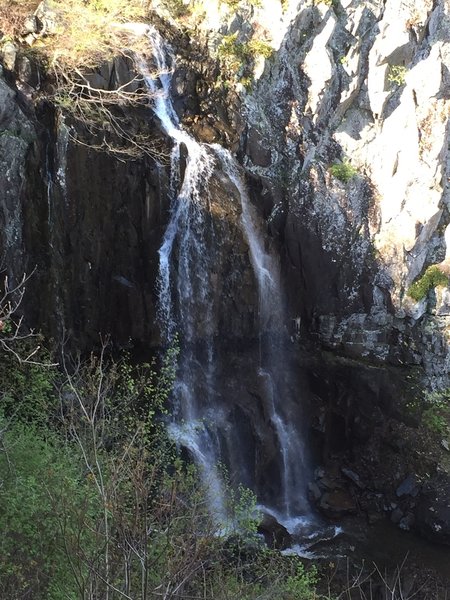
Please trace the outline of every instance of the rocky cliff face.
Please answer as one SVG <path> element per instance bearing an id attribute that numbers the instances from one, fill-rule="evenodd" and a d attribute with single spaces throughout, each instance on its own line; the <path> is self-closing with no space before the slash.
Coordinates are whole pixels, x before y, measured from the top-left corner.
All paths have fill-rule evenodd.
<path id="1" fill-rule="evenodd" d="M 428 481 L 430 472 L 435 474 L 441 491 L 445 461 L 433 454 L 411 424 L 411 412 L 405 405 L 415 397 L 416 389 L 409 382 L 445 387 L 449 381 L 449 335 L 448 288 L 433 288 L 417 303 L 408 294 L 409 286 L 432 264 L 448 274 L 447 236 L 449 191 L 448 167 L 449 151 L 449 44 L 450 6 L 448 2 L 346 1 L 338 2 L 303 2 L 247 4 L 236 14 L 231 14 L 219 3 L 207 8 L 201 34 L 214 51 L 223 35 L 235 34 L 237 43 L 245 44 L 256 36 L 274 47 L 272 57 L 253 62 L 253 89 L 246 92 L 238 78 L 247 72 L 243 66 L 234 75 L 246 119 L 241 129 L 241 153 L 255 202 L 266 216 L 268 231 L 280 245 L 293 335 L 303 344 L 309 339 L 309 358 L 303 357 L 303 365 L 309 365 L 310 385 L 317 395 L 316 426 L 325 458 L 336 455 L 368 477 L 364 482 L 331 476 L 325 485 L 319 476 L 316 498 L 325 512 L 356 510 L 356 499 L 369 515 L 396 507 L 392 519 L 403 528 L 413 527 L 415 517 L 421 531 L 445 539 L 442 493 L 436 495 L 435 507 L 430 500 L 434 484 L 412 486 L 412 494 L 396 492 L 413 472 L 418 482 Z M 352 498 L 334 502 L 327 497 L 339 497 L 339 490 L 350 486 Z M 332 166 L 343 163 L 345 181 L 340 180 Z"/>
<path id="2" fill-rule="evenodd" d="M 406 528 L 416 513 L 420 528 L 431 536 L 443 530 L 443 524 L 430 518 L 435 508 L 429 481 L 416 502 L 417 492 L 396 496 L 397 487 L 416 469 L 420 482 L 432 468 L 443 490 L 440 458 L 419 466 L 426 450 L 421 448 L 416 461 L 409 459 L 414 436 L 403 422 L 409 393 L 406 376 L 439 387 L 449 384 L 450 290 L 432 288 L 424 300 L 415 303 L 407 294 L 408 287 L 430 264 L 438 264 L 445 273 L 450 267 L 446 244 L 448 217 L 450 7 L 447 1 L 353 0 L 279 3 L 266 0 L 258 8 L 244 1 L 237 12 L 218 2 L 207 2 L 192 39 L 160 21 L 179 56 L 180 69 L 173 77 L 175 106 L 187 126 L 205 142 L 219 141 L 237 150 L 247 173 L 252 199 L 267 220 L 267 230 L 281 257 L 293 342 L 291 361 L 301 349 L 309 383 L 318 400 L 312 416 L 317 444 L 325 460 L 338 455 L 336 487 L 350 488 L 349 512 L 356 510 L 355 497 L 370 515 L 396 502 Z M 0 79 L 0 239 L 5 269 L 13 280 L 31 272 L 24 308 L 30 324 L 40 326 L 57 339 L 65 331 L 84 349 L 96 344 L 99 333 L 110 333 L 119 344 L 140 343 L 157 346 L 156 301 L 157 251 L 168 216 L 168 168 L 161 156 L 123 160 L 88 147 L 72 141 L 78 130 L 72 119 L 39 98 L 37 73 L 10 48 L 4 51 L 5 72 Z M 233 234 L 237 214 L 229 190 L 218 173 L 213 182 L 215 222 L 230 235 L 221 265 L 225 274 L 234 260 L 246 265 L 240 295 L 230 298 L 217 333 L 237 337 L 250 329 L 257 305 L 248 270 L 247 250 Z M 243 45 L 254 36 L 265 40 L 275 50 L 270 58 L 255 57 L 250 65 L 231 75 L 220 70 L 216 52 L 224 36 L 235 33 Z M 133 77 L 126 62 L 118 62 L 94 73 L 96 83 L 108 88 Z M 134 111 L 131 120 L 164 148 L 165 141 L 149 110 Z M 328 498 L 334 489 L 321 473 L 313 495 L 333 515 Z M 342 484 L 341 461 L 365 474 L 356 484 L 354 475 Z M 341 182 L 329 167 L 343 161 L 350 179 Z M 251 90 L 238 79 L 250 67 L 254 81 Z M 399 436 L 410 440 L 409 445 L 392 444 Z M 255 409 L 249 400 L 248 414 Z"/>
<path id="3" fill-rule="evenodd" d="M 448 148 L 449 3 L 445 2 L 292 2 L 285 13 L 273 16 L 271 2 L 255 10 L 249 20 L 254 30 L 262 30 L 278 49 L 257 76 L 254 91 L 245 97 L 246 125 L 242 140 L 246 166 L 259 180 L 270 230 L 281 239 L 285 250 L 286 278 L 289 282 L 292 318 L 303 317 L 302 331 L 316 338 L 324 346 L 349 356 L 401 365 L 408 364 L 421 365 L 436 384 L 446 381 L 448 368 L 448 324 L 447 291 L 442 288 L 416 304 L 407 294 L 408 287 L 429 265 L 439 263 L 444 272 L 447 265 L 445 235 L 448 219 Z M 347 183 L 330 174 L 331 164 L 348 160 L 357 172 Z"/>
<path id="4" fill-rule="evenodd" d="M 144 340 L 157 340 L 157 330 L 154 321 L 154 278 L 158 238 L 167 205 L 165 198 L 167 183 L 164 170 L 149 158 L 126 162 L 73 141 L 76 134 L 73 124 L 64 121 L 52 105 L 44 103 L 35 104 L 22 95 L 13 83 L 1 78 L 1 150 L 2 230 L 1 237 L 3 266 L 12 282 L 18 282 L 24 273 L 28 274 L 27 291 L 22 309 L 27 316 L 28 325 L 41 328 L 57 340 L 67 334 L 79 348 L 87 348 L 98 343 L 100 333 L 110 334 L 121 344 L 127 344 L 129 339 Z"/>

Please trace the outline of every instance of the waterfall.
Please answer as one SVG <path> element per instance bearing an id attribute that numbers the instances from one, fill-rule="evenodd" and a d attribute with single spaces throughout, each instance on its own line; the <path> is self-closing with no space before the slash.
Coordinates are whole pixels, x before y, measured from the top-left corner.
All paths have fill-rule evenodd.
<path id="1" fill-rule="evenodd" d="M 181 348 L 179 366 L 174 392 L 173 420 L 168 429 L 174 439 L 189 450 L 197 464 L 209 495 L 211 511 L 221 523 L 226 523 L 227 516 L 225 488 L 218 467 L 225 449 L 233 481 L 252 482 L 257 458 L 249 458 L 253 445 L 230 421 L 236 386 L 245 388 L 246 364 L 235 371 L 236 380 L 228 393 L 218 385 L 223 368 L 224 343 L 217 334 L 216 322 L 222 311 L 217 299 L 215 278 L 220 269 L 218 257 L 222 244 L 211 213 L 211 183 L 215 173 L 220 171 L 239 206 L 241 239 L 245 241 L 257 292 L 257 357 L 251 367 L 261 405 L 259 409 L 272 433 L 278 453 L 275 478 L 280 480 L 273 505 L 265 508 L 292 529 L 300 517 L 302 523 L 309 510 L 305 498 L 305 452 L 297 424 L 291 422 L 288 407 L 294 404 L 288 395 L 294 384 L 290 379 L 288 360 L 281 340 L 285 337 L 283 303 L 277 260 L 265 248 L 266 244 L 259 218 L 251 203 L 237 165 L 231 154 L 221 146 L 197 143 L 182 127 L 171 101 L 171 78 L 175 63 L 173 54 L 158 32 L 150 25 L 147 34 L 153 49 L 153 70 L 141 59 L 139 66 L 148 90 L 153 110 L 174 146 L 171 154 L 170 217 L 159 252 L 160 261 L 158 282 L 159 316 L 168 343 L 179 334 Z M 245 410 L 256 412 L 256 407 L 246 405 Z M 239 272 L 232 279 L 239 285 Z M 186 163 L 184 169 L 180 167 L 183 157 Z M 264 447 L 264 440 L 259 440 L 260 447 Z"/>
<path id="2" fill-rule="evenodd" d="M 258 371 L 269 418 L 276 432 L 279 443 L 283 485 L 281 506 L 283 512 L 277 518 L 292 527 L 295 523 L 295 515 L 299 508 L 303 514 L 308 509 L 305 500 L 306 478 L 305 449 L 298 431 L 288 421 L 282 414 L 283 396 L 280 397 L 282 386 L 278 375 L 288 365 L 283 344 L 275 346 L 272 339 L 281 336 L 285 320 L 279 271 L 274 257 L 265 251 L 263 237 L 258 225 L 258 220 L 247 193 L 245 185 L 239 174 L 235 161 L 229 152 L 216 144 L 214 150 L 221 159 L 223 169 L 238 190 L 242 208 L 241 225 L 250 249 L 250 257 L 258 285 L 260 345 L 260 358 Z"/>

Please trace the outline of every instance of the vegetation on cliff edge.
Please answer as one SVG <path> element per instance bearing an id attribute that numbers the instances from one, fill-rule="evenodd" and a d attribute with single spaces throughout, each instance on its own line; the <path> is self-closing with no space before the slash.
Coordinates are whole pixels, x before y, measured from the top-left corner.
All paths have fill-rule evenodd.
<path id="1" fill-rule="evenodd" d="M 152 598 L 255 599 L 313 600 L 316 575 L 307 571 L 297 557 L 287 557 L 266 548 L 255 535 L 254 498 L 247 490 L 229 490 L 229 511 L 235 524 L 226 537 L 209 513 L 204 486 L 194 466 L 182 460 L 166 433 L 165 425 L 166 403 L 174 376 L 176 350 L 171 350 L 160 368 L 147 364 L 132 368 L 128 360 L 110 361 L 104 347 L 99 356 L 92 356 L 85 361 L 64 361 L 61 368 L 16 363 L 10 355 L 0 355 L 2 382 L 0 394 L 0 528 L 0 580 L 3 597 L 13 600 L 29 597 L 38 600 L 148 599 Z"/>
<path id="2" fill-rule="evenodd" d="M 425 273 L 416 280 L 409 288 L 407 293 L 411 298 L 417 302 L 425 298 L 431 289 L 440 286 L 447 286 L 449 281 L 448 276 L 436 265 L 431 265 L 426 269 Z"/>

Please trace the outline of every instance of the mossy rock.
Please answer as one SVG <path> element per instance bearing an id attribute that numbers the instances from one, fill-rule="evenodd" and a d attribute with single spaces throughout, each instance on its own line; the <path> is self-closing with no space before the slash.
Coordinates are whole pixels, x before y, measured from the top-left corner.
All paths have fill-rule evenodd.
<path id="1" fill-rule="evenodd" d="M 410 286 L 407 293 L 411 298 L 417 302 L 425 298 L 430 290 L 438 286 L 448 286 L 449 280 L 447 275 L 436 265 L 432 265 L 426 269 L 425 273 Z"/>

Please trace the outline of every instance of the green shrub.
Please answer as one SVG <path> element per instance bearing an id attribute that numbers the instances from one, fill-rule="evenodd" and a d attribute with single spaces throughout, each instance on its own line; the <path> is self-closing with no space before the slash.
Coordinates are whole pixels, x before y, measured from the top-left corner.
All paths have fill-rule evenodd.
<path id="1" fill-rule="evenodd" d="M 335 177 L 346 184 L 349 181 L 357 174 L 357 170 L 351 165 L 347 159 L 342 162 L 337 162 L 332 165 L 329 169 L 330 173 Z"/>
<path id="2" fill-rule="evenodd" d="M 450 417 L 450 387 L 442 390 L 431 392 L 426 395 L 426 404 L 427 408 L 424 412 L 423 417 L 424 424 L 431 430 L 441 435 L 449 435 Z"/>
<path id="3" fill-rule="evenodd" d="M 76 447 L 66 447 L 55 435 L 48 432 L 45 436 L 37 429 L 17 423 L 10 426 L 3 416 L 0 420 L 1 437 L 0 470 L 2 476 L 0 492 L 0 576 L 4 597 L 11 599 L 27 597 L 50 600 L 60 600 L 77 597 L 77 582 L 72 568 L 77 568 L 81 577 L 86 575 L 86 569 L 77 560 L 76 554 L 68 551 L 76 538 L 89 555 L 95 551 L 95 537 L 92 532 L 96 519 L 91 517 L 99 507 L 94 489 L 83 475 L 79 452 Z"/>
<path id="4" fill-rule="evenodd" d="M 119 362 L 93 356 L 85 363 L 66 364 L 65 373 L 52 372 L 52 388 L 58 390 L 57 403 L 34 401 L 41 391 L 46 396 L 48 371 L 29 371 L 29 387 L 34 390 L 32 400 L 23 403 L 21 419 L 13 410 L 8 418 L 0 417 L 0 577 L 3 596 L 9 600 L 74 600 L 91 597 L 102 598 L 131 597 L 135 600 L 159 596 L 161 590 L 175 590 L 178 598 L 201 598 L 255 600 L 262 596 L 287 600 L 309 600 L 314 596 L 315 574 L 306 571 L 298 557 L 285 557 L 266 548 L 256 535 L 257 519 L 255 495 L 245 488 L 228 489 L 229 528 L 214 521 L 208 509 L 206 490 L 194 466 L 180 459 L 162 421 L 175 374 L 177 349 L 173 347 L 160 369 L 147 364 L 132 367 L 126 359 Z M 20 378 L 19 383 L 16 396 L 27 391 Z M 26 418 L 26 406 L 31 408 L 31 419 Z M 39 411 L 43 413 L 41 419 L 34 416 Z"/>
<path id="5" fill-rule="evenodd" d="M 237 42 L 238 32 L 223 36 L 220 44 L 218 48 L 218 53 L 220 57 L 227 58 L 235 58 L 241 60 L 245 59 L 244 43 Z"/>
<path id="6" fill-rule="evenodd" d="M 427 268 L 424 274 L 411 285 L 408 290 L 407 293 L 411 298 L 417 302 L 425 298 L 430 290 L 438 286 L 448 286 L 448 277 L 445 273 L 441 271 L 437 265 L 432 265 Z"/>
<path id="7" fill-rule="evenodd" d="M 247 42 L 238 42 L 238 32 L 235 33 L 224 36 L 218 48 L 218 54 L 221 58 L 226 68 L 232 72 L 237 73 L 244 70 L 247 65 L 258 56 L 262 56 L 266 59 L 271 57 L 274 50 L 267 41 L 252 39 Z"/>
<path id="8" fill-rule="evenodd" d="M 266 59 L 270 58 L 273 54 L 274 50 L 271 45 L 267 42 L 262 40 L 252 39 L 247 44 L 247 51 L 246 53 L 252 56 L 262 56 Z"/>

